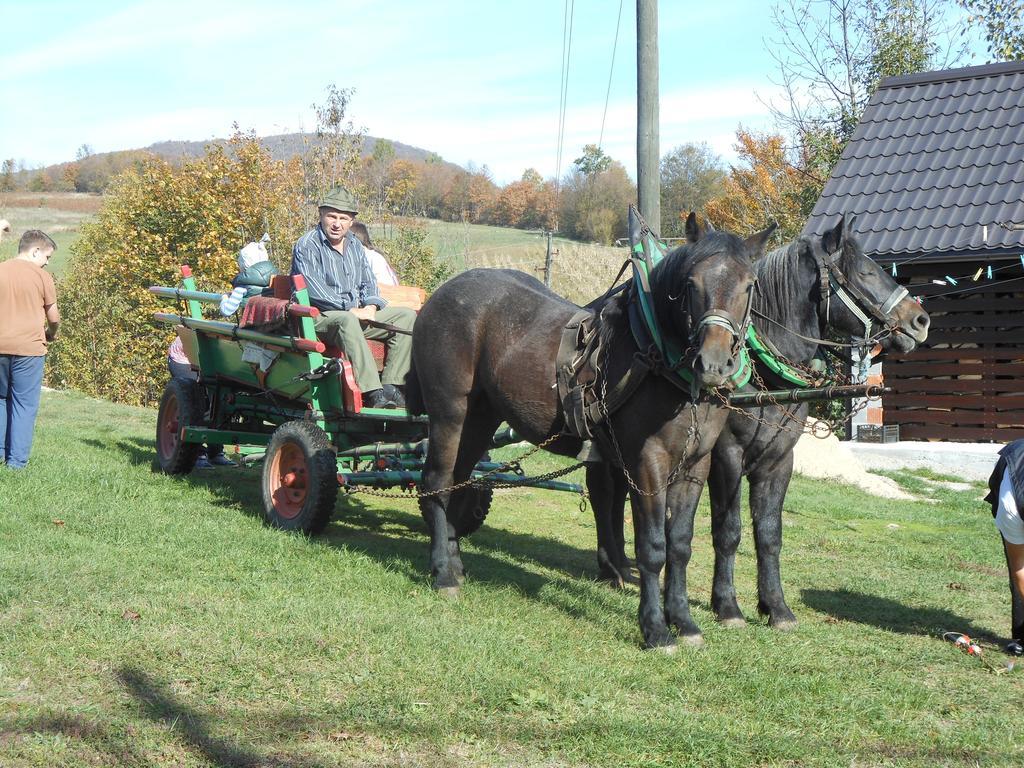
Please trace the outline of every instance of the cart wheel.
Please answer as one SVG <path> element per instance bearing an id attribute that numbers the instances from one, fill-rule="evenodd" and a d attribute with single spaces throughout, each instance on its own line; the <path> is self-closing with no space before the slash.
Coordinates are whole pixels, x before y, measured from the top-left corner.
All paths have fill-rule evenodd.
<path id="1" fill-rule="evenodd" d="M 448 520 L 454 528 L 456 537 L 461 538 L 472 534 L 480 528 L 488 515 L 493 495 L 492 488 L 467 487 L 452 493 L 446 513 Z"/>
<path id="2" fill-rule="evenodd" d="M 309 534 L 323 530 L 333 513 L 338 490 L 336 453 L 326 433 L 316 424 L 303 421 L 288 421 L 275 430 L 267 447 L 264 459 L 262 485 L 265 517 L 271 525 L 286 530 L 299 530 Z"/>
<path id="3" fill-rule="evenodd" d="M 158 460 L 162 472 L 172 475 L 186 474 L 192 471 L 202 447 L 200 444 L 183 442 L 181 432 L 183 427 L 201 424 L 202 407 L 199 388 L 195 381 L 179 378 L 173 378 L 166 384 L 159 408 L 156 432 L 156 447 Z"/>

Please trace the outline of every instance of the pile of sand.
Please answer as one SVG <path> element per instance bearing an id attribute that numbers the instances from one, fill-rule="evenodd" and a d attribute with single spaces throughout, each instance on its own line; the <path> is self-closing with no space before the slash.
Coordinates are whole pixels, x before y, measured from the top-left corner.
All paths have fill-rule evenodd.
<path id="1" fill-rule="evenodd" d="M 896 482 L 891 479 L 868 473 L 850 449 L 833 435 L 820 439 L 805 433 L 797 443 L 794 452 L 794 471 L 808 477 L 834 480 L 855 486 L 873 495 L 893 499 L 915 500 L 918 498 L 903 490 Z"/>

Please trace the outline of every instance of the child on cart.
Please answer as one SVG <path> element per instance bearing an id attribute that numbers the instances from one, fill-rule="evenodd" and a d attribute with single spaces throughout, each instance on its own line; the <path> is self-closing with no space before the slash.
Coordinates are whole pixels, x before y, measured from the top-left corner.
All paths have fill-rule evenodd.
<path id="1" fill-rule="evenodd" d="M 235 313 L 243 300 L 254 296 L 271 294 L 269 288 L 271 280 L 278 272 L 270 260 L 266 247 L 269 236 L 265 235 L 260 241 L 251 242 L 241 249 L 237 258 L 239 272 L 232 281 L 233 289 L 231 293 L 223 295 L 220 304 L 220 313 L 226 317 Z"/>

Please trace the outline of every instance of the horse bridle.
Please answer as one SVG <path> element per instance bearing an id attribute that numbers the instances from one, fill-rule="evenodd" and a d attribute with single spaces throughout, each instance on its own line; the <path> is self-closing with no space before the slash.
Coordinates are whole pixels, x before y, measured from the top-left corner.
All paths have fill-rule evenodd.
<path id="1" fill-rule="evenodd" d="M 893 310 L 910 292 L 899 284 L 879 306 L 859 288 L 851 282 L 847 278 L 838 267 L 839 255 L 842 251 L 842 245 L 835 251 L 827 252 L 816 238 L 812 243 L 812 252 L 818 267 L 820 295 L 825 305 L 824 324 L 828 325 L 831 297 L 834 294 L 864 326 L 864 340 L 878 341 L 872 335 L 872 327 L 875 320 L 880 324 L 879 339 L 886 333 L 891 332 L 896 326 L 895 318 L 891 317 Z"/>
<path id="2" fill-rule="evenodd" d="M 685 303 L 687 322 L 688 345 L 690 350 L 695 350 L 705 329 L 710 326 L 717 326 L 722 327 L 729 331 L 733 337 L 733 343 L 731 352 L 733 356 L 738 355 L 747 335 L 747 329 L 751 323 L 754 295 L 756 284 L 756 279 L 748 289 L 748 296 L 742 322 L 738 322 L 731 313 L 724 309 L 712 308 L 704 312 L 695 323 L 689 309 L 693 306 L 692 284 L 687 284 Z M 682 363 L 690 355 L 684 355 L 679 362 Z M 669 296 L 670 300 L 680 298 Z"/>

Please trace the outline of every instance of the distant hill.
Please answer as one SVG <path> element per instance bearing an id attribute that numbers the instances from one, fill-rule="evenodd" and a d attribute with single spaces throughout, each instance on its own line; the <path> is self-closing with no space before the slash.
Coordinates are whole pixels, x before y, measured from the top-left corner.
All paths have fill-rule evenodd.
<path id="1" fill-rule="evenodd" d="M 274 160 L 286 160 L 304 153 L 308 144 L 317 142 L 315 134 L 303 133 L 290 133 L 270 136 L 259 137 L 259 141 L 270 153 Z M 227 144 L 225 138 L 202 141 L 167 141 L 155 143 L 140 150 L 154 154 L 169 161 L 198 158 L 204 154 L 204 148 L 210 144 Z M 424 161 L 437 155 L 433 152 L 399 142 L 389 140 L 394 147 L 396 159 Z M 372 155 L 377 142 L 382 139 L 365 135 L 362 153 L 364 157 Z"/>
<path id="2" fill-rule="evenodd" d="M 208 144 L 227 145 L 227 139 L 218 138 L 204 141 L 162 141 L 142 148 L 90 154 L 75 161 L 68 161 L 36 169 L 18 171 L 14 176 L 14 189 L 21 191 L 66 190 L 95 193 L 104 191 L 112 176 L 148 155 L 155 155 L 173 164 L 202 157 Z M 287 160 L 305 153 L 317 142 L 316 134 L 290 133 L 257 138 L 274 160 Z M 445 161 L 431 151 L 392 141 L 395 159 L 423 162 L 433 160 L 451 168 L 461 170 L 458 165 Z M 372 154 L 380 138 L 364 135 L 362 153 L 366 158 Z"/>

